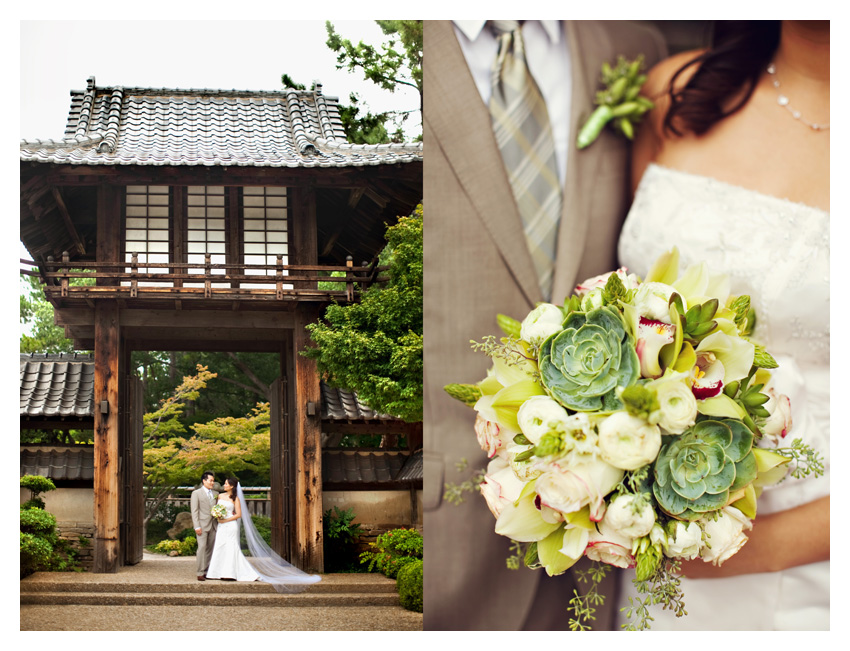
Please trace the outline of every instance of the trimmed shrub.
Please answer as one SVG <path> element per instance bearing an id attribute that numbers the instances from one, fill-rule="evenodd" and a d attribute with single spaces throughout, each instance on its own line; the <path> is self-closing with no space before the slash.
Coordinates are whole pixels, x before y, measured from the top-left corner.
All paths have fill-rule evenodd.
<path id="1" fill-rule="evenodd" d="M 166 554 L 170 556 L 188 556 L 195 555 L 197 551 L 197 540 L 192 530 L 192 535 L 188 535 L 182 540 L 164 540 L 158 543 L 153 549 L 154 552 Z"/>
<path id="2" fill-rule="evenodd" d="M 375 542 L 369 544 L 375 551 L 363 552 L 360 556 L 361 564 L 368 564 L 369 573 L 374 569 L 390 578 L 396 578 L 400 570 L 409 563 L 415 560 L 423 560 L 423 542 L 422 535 L 414 529 L 401 528 L 392 530 L 380 535 Z"/>
<path id="3" fill-rule="evenodd" d="M 423 560 L 413 560 L 407 564 L 398 572 L 397 583 L 397 588 L 399 595 L 400 603 L 405 609 L 417 612 L 423 612 Z"/>

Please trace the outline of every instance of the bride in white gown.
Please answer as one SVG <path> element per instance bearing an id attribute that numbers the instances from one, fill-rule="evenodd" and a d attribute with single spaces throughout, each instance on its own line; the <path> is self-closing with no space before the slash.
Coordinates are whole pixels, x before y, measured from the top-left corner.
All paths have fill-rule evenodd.
<path id="1" fill-rule="evenodd" d="M 275 553 L 265 542 L 257 532 L 253 524 L 243 492 L 236 477 L 226 479 L 217 503 L 225 505 L 227 516 L 219 520 L 213 552 L 206 578 L 211 579 L 246 581 L 260 581 L 269 583 L 279 592 L 299 592 L 320 581 L 320 576 L 307 574 L 292 565 Z M 245 536 L 251 557 L 250 562 L 243 553 L 240 546 L 240 521 L 245 529 Z"/>
<path id="2" fill-rule="evenodd" d="M 218 498 L 218 504 L 224 505 L 227 511 L 227 516 L 218 520 L 218 524 L 213 552 L 207 574 L 207 579 L 215 579 L 245 581 L 254 581 L 259 580 L 260 576 L 243 554 L 240 545 L 240 536 L 239 521 L 242 516 L 242 510 L 236 492 L 236 482 L 228 478 L 224 482 L 223 491 Z"/>
<path id="3" fill-rule="evenodd" d="M 688 52 L 661 63 L 652 70 L 644 92 L 657 99 L 655 109 L 635 142 L 633 177 L 640 182 L 619 243 L 620 263 L 643 277 L 652 261 L 675 245 L 680 249 L 682 267 L 704 260 L 715 273 L 728 273 L 733 292 L 750 295 L 758 318 L 754 337 L 772 353 L 781 366 L 774 374 L 778 391 L 791 397 L 793 426 L 785 441 L 800 438 L 815 447 L 825 459 L 824 477 L 787 480 L 762 495 L 747 545 L 719 568 L 698 560 L 684 563 L 682 585 L 687 616 L 679 618 L 658 606 L 650 609 L 652 630 L 828 630 L 829 624 L 829 23 L 784 22 L 766 51 L 767 61 L 754 61 L 751 34 L 742 49 L 722 57 L 744 57 L 755 72 L 753 92 L 748 98 L 739 92 L 733 98 L 744 102 L 739 110 L 709 119 L 705 130 L 699 126 L 702 97 L 669 119 L 678 134 L 663 125 L 671 100 L 667 93 L 673 73 L 696 56 Z M 624 573 L 619 606 L 628 606 L 628 598 L 637 596 L 630 572 Z M 673 86 L 678 90 L 697 68 L 711 68 L 712 58 L 686 69 Z"/>

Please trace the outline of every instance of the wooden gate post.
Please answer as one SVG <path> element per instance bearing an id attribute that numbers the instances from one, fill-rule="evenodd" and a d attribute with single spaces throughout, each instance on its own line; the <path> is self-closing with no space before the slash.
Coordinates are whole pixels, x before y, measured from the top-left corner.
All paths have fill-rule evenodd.
<path id="1" fill-rule="evenodd" d="M 295 378 L 295 403 L 292 407 L 294 414 L 296 447 L 293 451 L 296 459 L 295 486 L 295 554 L 301 563 L 294 563 L 306 571 L 323 572 L 323 560 L 322 491 L 321 470 L 321 394 L 320 381 L 315 361 L 305 357 L 299 353 L 311 342 L 305 326 L 319 318 L 317 309 L 301 305 L 296 312 L 296 324 L 294 336 Z"/>
<path id="2" fill-rule="evenodd" d="M 97 301 L 95 307 L 94 345 L 95 350 L 94 393 L 94 510 L 95 538 L 93 571 L 97 573 L 116 573 L 120 564 L 119 535 L 120 516 L 119 403 L 119 373 L 120 345 L 118 307 L 116 301 Z"/>

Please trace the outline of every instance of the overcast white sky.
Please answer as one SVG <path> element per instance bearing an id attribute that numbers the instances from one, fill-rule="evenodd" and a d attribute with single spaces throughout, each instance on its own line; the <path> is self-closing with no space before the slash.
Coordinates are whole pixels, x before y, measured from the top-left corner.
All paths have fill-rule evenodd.
<path id="1" fill-rule="evenodd" d="M 259 21 L 245 20 L 177 21 L 130 21 L 22 21 L 20 31 L 21 138 L 58 138 L 62 136 L 70 103 L 69 90 L 85 89 L 87 77 L 94 75 L 99 86 L 118 85 L 131 87 L 208 88 L 251 90 L 280 90 L 282 72 L 308 87 L 313 80 L 321 81 L 325 95 L 338 97 L 346 103 L 351 91 L 358 92 L 373 110 L 405 110 L 418 108 L 418 95 L 409 91 L 390 93 L 363 79 L 361 73 L 336 70 L 336 55 L 325 45 L 326 35 L 324 20 Z M 362 40 L 374 44 L 384 41 L 384 36 L 373 20 L 338 21 L 329 16 L 340 34 L 356 43 Z"/>

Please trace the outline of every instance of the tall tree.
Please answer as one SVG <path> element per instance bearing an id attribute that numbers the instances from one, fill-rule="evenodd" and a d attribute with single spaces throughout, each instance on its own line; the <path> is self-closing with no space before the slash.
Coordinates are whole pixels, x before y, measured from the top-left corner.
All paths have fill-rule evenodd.
<path id="1" fill-rule="evenodd" d="M 343 306 L 335 304 L 328 307 L 322 321 L 309 325 L 308 329 L 315 345 L 301 352 L 306 356 L 316 360 L 319 370 L 331 385 L 354 391 L 371 409 L 411 422 L 422 421 L 422 345 L 423 323 L 422 292 L 422 228 L 423 214 L 421 204 L 411 216 L 400 218 L 397 224 L 387 229 L 387 245 L 382 255 L 382 264 L 389 264 L 389 282 L 385 287 L 373 286 L 365 291 L 360 302 Z"/>
<path id="2" fill-rule="evenodd" d="M 419 113 L 419 124 L 421 129 L 422 101 L 423 25 L 422 20 L 378 20 L 377 23 L 388 40 L 378 48 L 362 41 L 356 44 L 338 34 L 330 21 L 326 21 L 326 28 L 328 35 L 326 45 L 337 54 L 337 69 L 347 68 L 349 72 L 361 71 L 364 78 L 393 93 L 402 87 L 415 89 L 419 97 L 419 107 L 413 111 L 399 112 L 392 112 L 388 114 L 397 126 L 396 133 L 400 132 L 404 123 L 411 113 Z M 417 137 L 421 138 L 421 130 Z"/>

